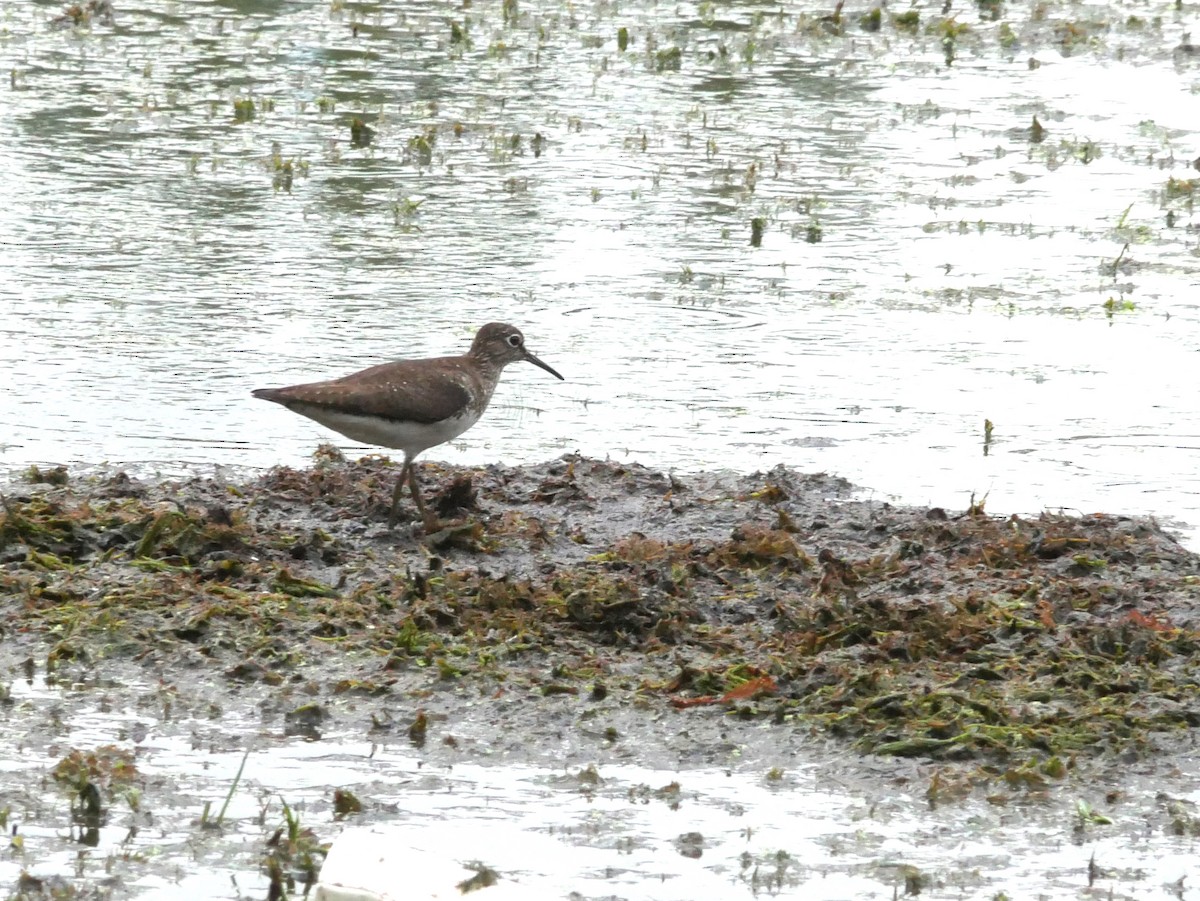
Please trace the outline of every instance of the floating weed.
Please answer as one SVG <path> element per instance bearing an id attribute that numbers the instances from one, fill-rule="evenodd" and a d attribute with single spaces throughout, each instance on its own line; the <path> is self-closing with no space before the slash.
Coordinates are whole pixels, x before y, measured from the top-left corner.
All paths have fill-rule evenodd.
<path id="1" fill-rule="evenodd" d="M 351 144 L 355 147 L 361 148 L 369 146 L 372 142 L 376 132 L 359 117 L 355 117 L 351 119 L 349 127 Z"/>
<path id="2" fill-rule="evenodd" d="M 416 228 L 413 224 L 425 199 L 417 199 L 406 197 L 392 202 L 391 208 L 395 225 L 407 229 Z"/>
<path id="3" fill-rule="evenodd" d="M 308 162 L 294 158 L 284 158 L 276 146 L 270 161 L 270 168 L 272 172 L 272 182 L 275 190 L 290 193 L 295 175 L 307 177 L 309 170 Z"/>
<path id="4" fill-rule="evenodd" d="M 68 6 L 61 15 L 51 21 L 51 27 L 56 28 L 74 27 L 79 28 L 89 28 L 94 21 L 101 25 L 112 26 L 115 22 L 114 10 L 110 0 L 87 0 L 87 2 Z"/>
<path id="5" fill-rule="evenodd" d="M 1054 35 L 1062 50 L 1069 55 L 1075 48 L 1083 46 L 1096 39 L 1093 35 L 1106 30 L 1108 26 L 1103 23 L 1089 23 L 1070 21 L 1072 22 L 1061 22 L 1054 27 Z"/>
<path id="6" fill-rule="evenodd" d="M 772 896 L 781 895 L 785 889 L 797 888 L 803 884 L 805 877 L 803 871 L 789 853 L 783 850 L 756 855 L 748 851 L 743 852 L 740 861 L 739 879 L 748 886 L 753 896 L 767 895 Z"/>
<path id="7" fill-rule="evenodd" d="M 1073 158 L 1086 165 L 1100 158 L 1102 154 L 1099 146 L 1090 140 L 1086 140 L 1082 142 L 1063 145 L 1069 148 L 1069 151 Z"/>
<path id="8" fill-rule="evenodd" d="M 832 12 L 812 16 L 802 15 L 797 26 L 799 30 L 817 37 L 834 37 L 839 36 L 844 32 L 845 21 L 842 14 L 844 4 L 843 0 L 838 0 Z M 765 17 L 759 14 L 754 17 L 754 30 L 761 28 L 765 21 Z"/>
<path id="9" fill-rule="evenodd" d="M 995 21 L 999 20 L 1003 5 L 1003 0 L 976 0 L 976 4 L 982 18 L 986 20 Z"/>
<path id="10" fill-rule="evenodd" d="M 51 769 L 51 777 L 57 783 L 75 792 L 82 792 L 88 785 L 98 787 L 111 797 L 116 789 L 130 787 L 142 778 L 136 767 L 133 752 L 113 745 L 103 745 L 91 751 L 72 750 Z"/>
<path id="11" fill-rule="evenodd" d="M 406 144 L 406 160 L 413 162 L 422 167 L 431 165 L 433 160 L 433 153 L 437 140 L 437 130 L 435 126 L 429 126 L 420 133 L 409 138 Z"/>
<path id="12" fill-rule="evenodd" d="M 1089 826 L 1098 825 L 1113 825 L 1112 819 L 1095 811 L 1090 803 L 1081 799 L 1076 802 L 1075 812 L 1077 819 L 1077 824 L 1076 829 L 1080 831 Z"/>
<path id="13" fill-rule="evenodd" d="M 333 797 L 333 806 L 335 818 L 341 820 L 353 814 L 361 813 L 363 809 L 362 802 L 352 791 L 345 789 L 335 789 Z"/>
<path id="14" fill-rule="evenodd" d="M 754 247 L 760 247 L 762 240 L 767 220 L 763 217 L 754 217 L 751 221 L 751 231 L 750 244 Z"/>
<path id="15" fill-rule="evenodd" d="M 1132 312 L 1136 310 L 1136 304 L 1132 301 L 1126 298 L 1119 298 L 1109 297 L 1102 305 L 1106 319 L 1112 320 L 1116 314 L 1124 312 Z"/>
<path id="16" fill-rule="evenodd" d="M 242 98 L 233 101 L 233 107 L 234 121 L 240 123 L 250 122 L 256 117 L 257 111 L 253 98 Z"/>
<path id="17" fill-rule="evenodd" d="M 680 71 L 682 63 L 682 49 L 676 46 L 655 51 L 653 59 L 655 72 Z"/>
<path id="18" fill-rule="evenodd" d="M 1197 180 L 1195 179 L 1178 179 L 1170 177 L 1164 188 L 1163 195 L 1164 200 L 1169 202 L 1173 200 L 1184 199 L 1192 200 Z"/>
<path id="19" fill-rule="evenodd" d="M 456 888 L 464 895 L 477 890 L 494 886 L 499 882 L 499 875 L 495 870 L 478 861 L 472 861 L 464 864 L 465 868 L 473 871 L 473 875 L 457 884 Z"/>
<path id="20" fill-rule="evenodd" d="M 1029 130 L 1029 139 L 1031 143 L 1038 144 L 1042 142 L 1046 136 L 1046 130 L 1035 115 Z"/>
<path id="21" fill-rule="evenodd" d="M 948 18 L 942 20 L 934 25 L 930 26 L 929 30 L 940 38 L 944 57 L 947 66 L 951 65 L 956 57 L 958 41 L 961 37 L 969 32 L 969 26 L 964 23 L 959 23 L 955 18 Z"/>
<path id="22" fill-rule="evenodd" d="M 929 28 L 930 32 L 943 39 L 955 40 L 970 32 L 970 25 L 958 22 L 955 18 L 950 17 L 933 24 Z"/>
<path id="23" fill-rule="evenodd" d="M 892 17 L 892 24 L 897 30 L 909 32 L 915 34 L 919 27 L 920 23 L 920 13 L 916 10 L 908 10 Z"/>

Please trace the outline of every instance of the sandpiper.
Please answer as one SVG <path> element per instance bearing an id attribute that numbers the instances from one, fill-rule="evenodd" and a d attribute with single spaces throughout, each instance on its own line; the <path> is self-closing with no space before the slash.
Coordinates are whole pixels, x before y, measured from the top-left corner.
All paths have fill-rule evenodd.
<path id="1" fill-rule="evenodd" d="M 388 522 L 390 528 L 395 524 L 399 500 L 406 480 L 427 534 L 442 528 L 438 519 L 424 506 L 413 461 L 420 452 L 458 437 L 478 421 L 486 409 L 506 364 L 526 360 L 562 380 L 562 375 L 528 351 L 521 331 L 505 323 L 489 323 L 478 330 L 469 350 L 464 355 L 401 361 L 382 364 L 336 379 L 281 388 L 253 390 L 253 397 L 276 402 L 357 442 L 403 450 L 405 462 L 393 493 Z"/>

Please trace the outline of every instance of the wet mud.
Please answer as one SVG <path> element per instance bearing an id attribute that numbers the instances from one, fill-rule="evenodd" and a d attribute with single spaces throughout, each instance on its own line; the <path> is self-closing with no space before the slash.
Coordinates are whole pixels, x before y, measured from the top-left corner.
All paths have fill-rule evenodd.
<path id="1" fill-rule="evenodd" d="M 44 758 L 41 778 L 69 804 L 72 836 L 93 845 L 112 805 L 128 805 L 131 837 L 154 820 L 138 803 L 148 784 L 135 752 L 70 734 L 70 701 L 100 694 L 103 709 L 135 710 L 150 718 L 121 728 L 126 738 L 185 715 L 209 722 L 192 740 L 229 750 L 265 740 L 322 742 L 324 736 L 406 744 L 427 761 L 576 764 L 584 778 L 594 762 L 672 769 L 700 766 L 779 767 L 824 757 L 845 777 L 922 785 L 931 807 L 961 799 L 978 788 L 1044 797 L 1097 774 L 1112 797 L 1112 762 L 1156 769 L 1191 745 L 1200 714 L 1195 662 L 1200 561 L 1153 521 L 1113 514 L 992 517 L 983 509 L 904 508 L 858 498 L 845 480 L 778 468 L 759 474 L 677 474 L 572 456 L 535 466 L 421 467 L 428 501 L 451 526 L 426 536 L 411 517 L 393 531 L 385 525 L 398 465 L 377 455 L 350 462 L 325 445 L 310 469 L 279 468 L 258 476 L 143 480 L 118 471 L 85 474 L 33 469 L 5 489 L 0 517 L 0 619 L 7 722 L 20 730 L 22 752 Z M 255 852 L 274 898 L 312 883 L 326 845 L 285 803 L 281 823 Z M 17 770 L 3 815 L 27 830 L 62 813 Z M 25 875 L 12 897 L 80 897 L 73 883 Z M 37 683 L 64 697 L 45 717 L 31 714 L 16 689 Z M 155 779 L 160 804 L 185 808 L 183 773 Z M 361 812 L 362 799 L 337 789 L 330 804 L 335 819 Z M 194 826 L 219 830 L 224 809 L 214 797 Z M 102 897 L 135 897 L 83 880 Z"/>
<path id="2" fill-rule="evenodd" d="M 36 472 L 6 492 L 0 532 L 3 625 L 8 666 L 79 682 L 110 663 L 135 663 L 157 679 L 203 685 L 225 705 L 254 702 L 278 728 L 316 738 L 332 723 L 372 730 L 417 730 L 428 740 L 455 742 L 454 733 L 494 726 L 487 747 L 536 757 L 565 739 L 606 743 L 643 763 L 719 762 L 728 750 L 773 733 L 815 735 L 862 753 L 971 761 L 1042 781 L 1085 757 L 1148 754 L 1200 722 L 1196 672 L 1198 560 L 1152 521 L 1113 514 L 992 517 L 983 510 L 910 509 L 857 499 L 843 480 L 780 468 L 754 475 L 681 475 L 574 457 L 528 467 L 421 468 L 432 506 L 457 524 L 433 535 L 384 525 L 396 466 L 380 456 L 349 462 L 327 447 L 310 470 L 278 469 L 242 484 L 215 478 L 149 483 L 118 473 L 77 479 L 63 472 Z M 715 746 L 691 726 L 718 723 Z"/>

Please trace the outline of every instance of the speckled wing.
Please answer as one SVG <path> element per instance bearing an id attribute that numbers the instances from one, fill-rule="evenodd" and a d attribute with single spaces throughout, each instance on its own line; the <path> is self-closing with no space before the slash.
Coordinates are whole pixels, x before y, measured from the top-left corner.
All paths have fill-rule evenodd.
<path id="1" fill-rule="evenodd" d="M 471 395 L 467 387 L 471 382 L 471 374 L 459 356 L 415 361 L 402 361 L 382 364 L 338 379 L 274 389 L 258 389 L 252 392 L 254 397 L 275 402 L 306 416 L 305 407 L 324 408 L 346 414 L 377 417 L 393 421 L 432 424 L 448 419 L 460 413 L 470 404 Z"/>

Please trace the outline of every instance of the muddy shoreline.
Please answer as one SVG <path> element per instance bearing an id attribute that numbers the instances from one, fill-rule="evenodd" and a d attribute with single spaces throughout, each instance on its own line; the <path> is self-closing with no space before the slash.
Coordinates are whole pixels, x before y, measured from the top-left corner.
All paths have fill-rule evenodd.
<path id="1" fill-rule="evenodd" d="M 470 524 L 428 537 L 405 524 L 391 532 L 383 525 L 395 465 L 374 455 L 352 463 L 326 447 L 311 470 L 277 469 L 242 485 L 209 478 L 153 483 L 118 474 L 82 479 L 40 470 L 6 489 L 0 539 L 7 666 L 81 683 L 106 666 L 131 662 L 158 680 L 201 685 L 224 705 L 254 703 L 269 726 L 317 740 L 326 728 L 361 727 L 366 734 L 409 731 L 414 740 L 536 760 L 577 742 L 583 758 L 602 749 L 649 764 L 719 763 L 734 751 L 743 759 L 765 740 L 768 758 L 796 735 L 862 753 L 961 761 L 1050 783 L 1079 761 L 1114 754 L 1131 760 L 1169 746 L 1200 721 L 1200 690 L 1194 665 L 1200 561 L 1151 521 L 1122 515 L 994 517 L 981 510 L 910 509 L 852 499 L 852 486 L 840 479 L 777 468 L 766 474 L 680 476 L 570 456 L 538 466 L 465 468 L 425 465 L 422 475 L 439 513 Z"/>
<path id="2" fill-rule="evenodd" d="M 0 526 L 0 656 L 6 676 L 2 709 L 25 767 L 1 778 L 10 801 L 2 811 L 23 868 L 12 897 L 140 897 L 139 890 L 96 872 L 69 879 L 23 837 L 69 833 L 71 845 L 94 845 L 120 821 L 128 879 L 166 878 L 179 864 L 138 858 L 139 833 L 168 820 L 184 830 L 178 848 L 213 842 L 234 883 L 257 871 L 269 898 L 300 891 L 315 879 L 333 827 L 307 828 L 279 791 L 262 784 L 261 838 L 248 845 L 222 823 L 220 797 L 192 797 L 187 768 L 146 774 L 145 736 L 221 753 L 354 741 L 410 749 L 419 765 L 563 766 L 580 792 L 595 792 L 605 766 L 632 764 L 670 773 L 702 768 L 757 772 L 782 787 L 801 769 L 877 796 L 921 795 L 932 810 L 984 793 L 990 803 L 1064 805 L 1075 791 L 1119 805 L 1124 778 L 1175 781 L 1200 719 L 1200 687 L 1195 664 L 1200 560 L 1150 520 L 1115 515 L 1006 517 L 858 501 L 844 479 L 777 468 L 767 473 L 678 475 L 570 456 L 535 466 L 422 467 L 427 496 L 440 515 L 464 523 L 432 536 L 385 525 L 397 465 L 377 455 L 350 462 L 326 445 L 308 470 L 280 468 L 250 479 L 140 480 L 119 472 L 86 475 L 32 469 L 4 489 Z M 1166 834 L 1200 834 L 1193 806 L 1161 793 L 1137 801 L 1142 822 L 1159 822 Z M 314 815 L 388 821 L 388 805 L 329 786 Z M 126 714 L 91 740 L 70 723 L 97 707 Z M 1090 806 L 1076 828 L 1094 828 Z"/>

